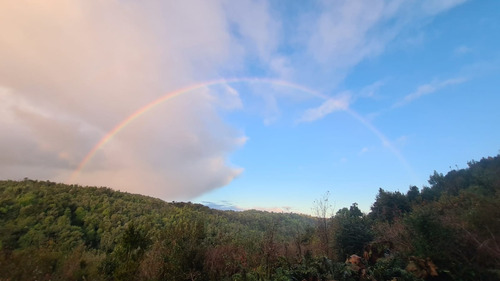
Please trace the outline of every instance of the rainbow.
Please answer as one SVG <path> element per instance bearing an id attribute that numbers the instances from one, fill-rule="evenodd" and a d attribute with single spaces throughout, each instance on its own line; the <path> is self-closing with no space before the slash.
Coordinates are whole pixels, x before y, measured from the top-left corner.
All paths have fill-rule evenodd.
<path id="1" fill-rule="evenodd" d="M 223 84 L 246 83 L 259 83 L 275 85 L 295 89 L 325 100 L 329 99 L 329 97 L 316 91 L 301 85 L 282 80 L 263 78 L 233 78 L 229 79 L 221 79 L 203 82 L 191 85 L 169 92 L 153 101 L 143 106 L 123 120 L 101 138 L 97 144 L 88 152 L 71 175 L 68 181 L 70 183 L 74 182 L 87 164 L 97 152 L 101 148 L 113 138 L 117 134 L 128 125 L 155 107 L 167 101 L 184 94 L 190 93 L 203 88 Z M 396 156 L 412 175 L 414 175 L 410 166 L 401 154 L 388 140 L 383 134 L 364 118 L 351 109 L 342 109 L 360 122 L 368 129 L 373 132 L 386 147 Z"/>

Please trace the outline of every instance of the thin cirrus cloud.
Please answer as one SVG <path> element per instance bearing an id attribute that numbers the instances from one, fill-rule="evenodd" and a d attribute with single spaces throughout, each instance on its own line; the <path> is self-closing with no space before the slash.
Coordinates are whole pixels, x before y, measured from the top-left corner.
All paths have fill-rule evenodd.
<path id="1" fill-rule="evenodd" d="M 459 56 L 467 54 L 473 51 L 472 50 L 470 47 L 463 45 L 460 46 L 456 47 L 453 52 L 454 55 Z"/>
<path id="2" fill-rule="evenodd" d="M 453 78 L 442 81 L 436 81 L 429 83 L 421 85 L 413 92 L 407 95 L 402 99 L 394 104 L 391 108 L 397 108 L 408 104 L 422 97 L 433 93 L 448 86 L 454 85 L 461 84 L 467 81 L 467 79 L 462 77 Z"/>
<path id="3" fill-rule="evenodd" d="M 407 28 L 427 22 L 437 15 L 465 2 L 466 0 L 420 1 L 394 1 L 376 0 L 374 1 L 323 1 L 318 4 L 318 13 L 310 17 L 305 18 L 310 21 L 300 23 L 301 30 L 308 35 L 303 35 L 304 51 L 307 55 L 307 60 L 300 61 L 301 67 L 313 73 L 311 79 L 321 78 L 335 86 L 342 82 L 352 68 L 362 61 L 382 54 L 388 45 L 404 32 Z"/>
<path id="4" fill-rule="evenodd" d="M 333 65 L 337 68 L 351 67 L 366 58 L 378 55 L 384 50 L 386 45 L 396 37 L 406 27 L 445 11 L 467 0 L 425 1 L 392 1 L 376 0 L 374 1 L 325 1 L 319 5 L 321 11 L 312 22 L 306 25 L 305 29 L 309 31 L 311 35 L 307 45 L 308 52 L 319 63 Z"/>

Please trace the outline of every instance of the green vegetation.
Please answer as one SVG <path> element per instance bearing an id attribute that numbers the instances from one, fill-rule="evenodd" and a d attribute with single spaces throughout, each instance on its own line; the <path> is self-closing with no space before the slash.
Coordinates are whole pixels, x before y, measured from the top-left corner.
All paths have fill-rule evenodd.
<path id="1" fill-rule="evenodd" d="M 435 172 L 429 179 L 430 186 L 419 189 L 413 186 L 405 193 L 380 190 L 369 214 L 363 214 L 355 203 L 330 216 L 327 196 L 315 203 L 318 217 L 293 214 L 271 213 L 252 210 L 242 212 L 213 210 L 199 204 L 166 202 L 154 198 L 114 191 L 108 188 L 84 187 L 31 180 L 15 181 L 0 181 L 0 280 L 350 280 L 500 280 L 500 155 L 469 163 L 468 169 L 454 170 L 444 175 Z"/>

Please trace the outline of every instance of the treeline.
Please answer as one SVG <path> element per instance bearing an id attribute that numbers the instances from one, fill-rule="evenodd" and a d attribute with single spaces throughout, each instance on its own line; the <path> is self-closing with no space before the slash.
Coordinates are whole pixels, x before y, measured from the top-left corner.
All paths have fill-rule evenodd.
<path id="1" fill-rule="evenodd" d="M 429 179 L 429 186 L 420 189 L 412 185 L 407 192 L 391 192 L 380 189 L 369 214 L 363 214 L 355 203 L 332 214 L 327 196 L 315 202 L 316 217 L 295 214 L 271 213 L 252 210 L 240 212 L 214 210 L 199 204 L 166 202 L 154 198 L 114 191 L 108 188 L 85 187 L 32 180 L 14 181 L 0 181 L 0 280 L 299 280 L 500 280 L 500 156 L 470 162 L 467 169 L 454 170 L 444 175 L 435 172 Z"/>

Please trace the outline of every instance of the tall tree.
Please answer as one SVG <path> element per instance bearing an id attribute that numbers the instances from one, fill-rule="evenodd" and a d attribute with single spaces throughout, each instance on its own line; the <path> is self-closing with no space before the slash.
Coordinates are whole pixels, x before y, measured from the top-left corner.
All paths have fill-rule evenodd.
<path id="1" fill-rule="evenodd" d="M 407 197 L 399 192 L 400 191 L 392 192 L 385 191 L 380 187 L 376 200 L 372 206 L 370 215 L 373 219 L 382 221 L 386 221 L 392 223 L 396 217 L 399 217 L 403 214 L 408 213 L 411 209 L 409 202 Z"/>
<path id="2" fill-rule="evenodd" d="M 338 258 L 343 259 L 350 255 L 354 254 L 361 255 L 363 250 L 363 247 L 373 239 L 373 233 L 372 233 L 369 221 L 357 206 L 357 203 L 353 203 L 349 208 L 344 208 L 339 210 L 334 218 L 335 232 L 335 242 Z"/>

